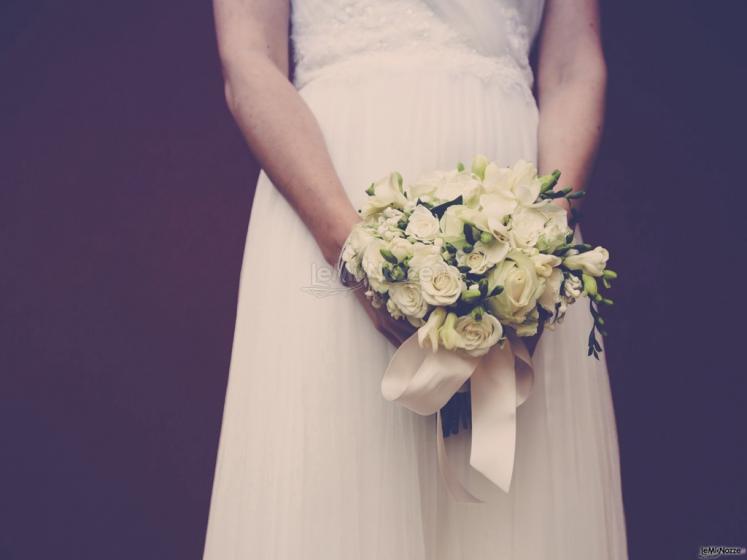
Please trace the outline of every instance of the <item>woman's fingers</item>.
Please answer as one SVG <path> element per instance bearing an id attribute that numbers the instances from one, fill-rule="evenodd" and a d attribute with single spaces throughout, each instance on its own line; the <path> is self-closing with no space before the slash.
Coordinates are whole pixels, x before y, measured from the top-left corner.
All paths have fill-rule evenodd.
<path id="1" fill-rule="evenodd" d="M 407 321 L 403 319 L 396 320 L 389 314 L 385 308 L 374 308 L 369 299 L 361 292 L 356 294 L 359 300 L 364 307 L 369 317 L 378 331 L 382 333 L 394 346 L 400 346 L 416 329 Z"/>

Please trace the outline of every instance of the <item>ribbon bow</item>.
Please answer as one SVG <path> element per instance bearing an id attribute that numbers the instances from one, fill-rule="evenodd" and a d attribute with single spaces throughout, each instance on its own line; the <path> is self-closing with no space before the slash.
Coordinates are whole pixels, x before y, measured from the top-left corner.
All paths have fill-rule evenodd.
<path id="1" fill-rule="evenodd" d="M 382 394 L 387 400 L 397 402 L 419 415 L 438 414 L 436 430 L 438 465 L 449 491 L 458 501 L 477 503 L 483 502 L 468 491 L 457 478 L 448 459 L 443 436 L 440 409 L 469 379 L 472 403 L 472 424 L 470 465 L 505 492 L 509 492 L 515 457 L 516 431 L 516 409 L 527 400 L 533 384 L 534 374 L 531 359 L 525 346 L 519 338 L 512 336 L 501 345 L 495 345 L 482 357 L 470 356 L 459 351 L 421 349 L 415 332 L 397 349 L 387 367 L 382 380 Z"/>

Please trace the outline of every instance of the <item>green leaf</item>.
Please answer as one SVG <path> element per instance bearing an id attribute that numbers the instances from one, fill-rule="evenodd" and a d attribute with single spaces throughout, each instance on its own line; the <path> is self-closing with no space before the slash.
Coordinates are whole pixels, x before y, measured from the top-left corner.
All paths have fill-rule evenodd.
<path id="1" fill-rule="evenodd" d="M 491 291 L 489 295 L 489 297 L 493 297 L 498 295 L 502 293 L 504 291 L 504 287 L 501 285 L 496 285 Z"/>
<path id="2" fill-rule="evenodd" d="M 431 208 L 431 212 L 438 218 L 440 219 L 449 207 L 453 205 L 461 205 L 463 202 L 463 198 L 460 194 L 458 197 L 450 201 L 441 204 Z"/>
<path id="3" fill-rule="evenodd" d="M 473 229 L 471 224 L 465 223 L 463 227 L 463 230 L 465 238 L 470 245 L 472 245 L 475 243 L 475 239 Z"/>
<path id="4" fill-rule="evenodd" d="M 461 299 L 468 303 L 471 303 L 480 299 L 481 298 L 481 294 L 479 290 L 476 290 L 467 290 L 461 294 Z"/>
<path id="5" fill-rule="evenodd" d="M 390 263 L 395 264 L 399 263 L 398 262 L 397 258 L 393 255 L 389 249 L 385 248 L 381 248 L 380 253 L 384 259 Z"/>

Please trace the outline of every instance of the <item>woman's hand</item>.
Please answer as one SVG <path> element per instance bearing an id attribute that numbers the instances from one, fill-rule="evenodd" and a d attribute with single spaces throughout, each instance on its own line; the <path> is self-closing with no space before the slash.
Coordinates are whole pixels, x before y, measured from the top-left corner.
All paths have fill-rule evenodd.
<path id="1" fill-rule="evenodd" d="M 367 297 L 362 289 L 354 289 L 355 294 L 364 308 L 377 330 L 383 334 L 395 347 L 398 347 L 417 330 L 407 321 L 403 319 L 394 319 L 383 306 L 380 308 L 375 308 Z"/>

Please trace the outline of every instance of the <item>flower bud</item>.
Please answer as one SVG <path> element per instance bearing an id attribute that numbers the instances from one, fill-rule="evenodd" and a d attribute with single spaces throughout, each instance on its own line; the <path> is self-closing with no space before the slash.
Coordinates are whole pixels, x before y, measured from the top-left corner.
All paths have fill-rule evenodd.
<path id="1" fill-rule="evenodd" d="M 556 169 L 549 175 L 541 177 L 542 183 L 540 190 L 541 194 L 552 190 L 557 183 L 560 177 L 561 173 L 560 171 Z"/>
<path id="2" fill-rule="evenodd" d="M 473 309 L 470 313 L 474 320 L 479 321 L 481 321 L 484 313 L 485 313 L 485 310 L 479 305 L 474 308 Z"/>
<path id="3" fill-rule="evenodd" d="M 389 249 L 384 247 L 380 249 L 380 253 L 384 259 L 390 263 L 395 264 L 399 263 L 397 259 Z"/>
<path id="4" fill-rule="evenodd" d="M 476 175 L 482 180 L 484 179 L 485 173 L 486 168 L 489 162 L 486 156 L 482 155 L 476 155 L 472 162 L 472 172 Z"/>
<path id="5" fill-rule="evenodd" d="M 482 294 L 479 289 L 471 289 L 464 291 L 461 295 L 462 300 L 468 303 L 471 303 L 480 299 Z"/>
<path id="6" fill-rule="evenodd" d="M 585 273 L 582 276 L 584 289 L 584 293 L 590 296 L 594 296 L 598 294 L 598 288 L 597 283 L 595 278 Z"/>

